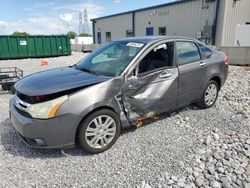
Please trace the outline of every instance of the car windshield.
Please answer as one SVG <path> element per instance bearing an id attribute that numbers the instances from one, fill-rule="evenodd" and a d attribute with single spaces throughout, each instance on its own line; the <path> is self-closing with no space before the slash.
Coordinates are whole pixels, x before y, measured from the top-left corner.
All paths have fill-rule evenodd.
<path id="1" fill-rule="evenodd" d="M 131 42 L 125 41 L 115 41 L 117 42 L 112 42 L 107 44 L 90 54 L 76 65 L 76 69 L 99 75 L 112 77 L 119 76 L 124 70 L 131 61 L 138 53 L 143 47 L 145 45 L 142 43 Z"/>

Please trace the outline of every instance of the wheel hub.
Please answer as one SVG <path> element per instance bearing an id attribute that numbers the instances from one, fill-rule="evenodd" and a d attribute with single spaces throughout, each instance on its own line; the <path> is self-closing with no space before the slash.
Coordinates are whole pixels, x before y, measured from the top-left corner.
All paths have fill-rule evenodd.
<path id="1" fill-rule="evenodd" d="M 205 93 L 205 102 L 208 106 L 212 105 L 215 101 L 217 97 L 217 86 L 214 84 L 210 84 L 207 88 L 207 89 Z"/>
<path id="2" fill-rule="evenodd" d="M 116 124 L 113 118 L 109 116 L 105 115 L 101 115 L 93 119 L 88 126 L 86 130 L 85 137 L 86 140 L 90 147 L 95 148 L 102 148 L 108 145 L 113 139 L 115 135 L 116 131 Z"/>

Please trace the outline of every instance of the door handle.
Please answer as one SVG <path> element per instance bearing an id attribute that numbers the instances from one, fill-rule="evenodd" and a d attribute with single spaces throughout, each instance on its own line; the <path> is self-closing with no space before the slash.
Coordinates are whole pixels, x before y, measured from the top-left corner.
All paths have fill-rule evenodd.
<path id="1" fill-rule="evenodd" d="M 205 62 L 200 62 L 200 66 L 204 66 L 208 63 Z"/>
<path id="2" fill-rule="evenodd" d="M 168 78 L 173 76 L 173 73 L 169 72 L 164 72 L 160 74 L 159 78 Z"/>

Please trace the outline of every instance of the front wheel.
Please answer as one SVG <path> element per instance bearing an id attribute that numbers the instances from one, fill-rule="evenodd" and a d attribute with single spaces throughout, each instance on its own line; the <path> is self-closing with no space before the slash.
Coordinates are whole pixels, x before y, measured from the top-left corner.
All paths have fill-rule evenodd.
<path id="1" fill-rule="evenodd" d="M 121 124 L 119 119 L 117 115 L 112 111 L 107 109 L 103 109 L 92 113 L 83 121 L 78 132 L 78 140 L 80 147 L 90 153 L 96 154 L 99 153 L 103 152 L 107 150 L 115 143 L 118 138 L 120 134 L 121 128 Z"/>
<path id="2" fill-rule="evenodd" d="M 219 89 L 218 83 L 216 81 L 212 80 L 211 79 L 208 83 L 206 88 L 203 94 L 201 101 L 197 103 L 197 106 L 204 109 L 212 107 L 215 103 L 218 97 Z"/>

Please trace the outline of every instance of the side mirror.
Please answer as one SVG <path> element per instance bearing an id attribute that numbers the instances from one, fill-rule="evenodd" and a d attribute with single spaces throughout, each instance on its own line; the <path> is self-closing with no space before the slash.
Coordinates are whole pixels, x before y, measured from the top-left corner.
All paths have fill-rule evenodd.
<path id="1" fill-rule="evenodd" d="M 129 72 L 131 73 L 127 75 L 127 81 L 131 83 L 136 83 L 138 81 L 138 77 L 136 75 L 136 69 L 135 69 L 131 72 Z"/>
<path id="2" fill-rule="evenodd" d="M 137 82 L 138 78 L 138 77 L 134 75 L 130 75 L 127 77 L 127 81 L 131 82 L 132 83 Z"/>

